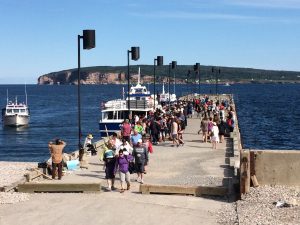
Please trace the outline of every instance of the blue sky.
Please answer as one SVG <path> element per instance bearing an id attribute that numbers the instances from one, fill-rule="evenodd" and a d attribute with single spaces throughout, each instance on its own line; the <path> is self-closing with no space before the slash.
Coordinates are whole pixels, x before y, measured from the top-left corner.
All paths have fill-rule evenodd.
<path id="1" fill-rule="evenodd" d="M 158 55 L 163 55 L 165 64 L 175 60 L 180 64 L 193 64 L 197 62 L 203 65 L 230 66 L 258 68 L 265 69 L 300 71 L 300 0 L 83 0 L 0 0 L 0 22 L 1 26 L 0 59 L 0 84 L 19 83 L 36 84 L 38 76 L 51 72 L 77 67 L 77 34 L 82 35 L 82 29 L 96 29 L 96 49 L 81 51 L 81 66 L 127 65 L 127 51 L 132 46 L 140 46 L 141 56 L 140 60 L 131 64 L 153 64 L 153 59 Z"/>

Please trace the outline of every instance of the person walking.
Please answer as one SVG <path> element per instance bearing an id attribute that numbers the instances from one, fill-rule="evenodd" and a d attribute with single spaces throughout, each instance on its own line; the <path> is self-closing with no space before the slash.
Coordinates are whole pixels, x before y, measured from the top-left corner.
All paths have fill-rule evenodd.
<path id="1" fill-rule="evenodd" d="M 114 172 L 115 174 L 118 170 L 120 179 L 121 187 L 120 193 L 123 193 L 125 190 L 125 181 L 127 185 L 126 190 L 130 190 L 130 177 L 129 166 L 129 162 L 133 161 L 133 158 L 131 154 L 125 155 L 124 156 L 123 150 L 119 150 L 119 154 L 116 160 L 115 168 Z"/>
<path id="2" fill-rule="evenodd" d="M 125 119 L 125 120 L 121 128 L 122 139 L 124 139 L 128 142 L 130 142 L 131 130 L 131 126 L 128 119 Z"/>
<path id="3" fill-rule="evenodd" d="M 222 119 L 219 125 L 218 123 L 219 133 L 220 139 L 220 143 L 224 142 L 224 136 L 226 132 L 227 125 L 226 124 Z"/>
<path id="4" fill-rule="evenodd" d="M 138 176 L 136 180 L 142 184 L 143 184 L 143 182 L 144 166 L 147 165 L 148 161 L 148 151 L 145 146 L 142 145 L 142 139 L 139 139 L 136 146 L 134 146 L 133 150 L 133 154 L 135 163 L 136 171 Z"/>
<path id="5" fill-rule="evenodd" d="M 215 149 L 217 148 L 217 143 L 219 143 L 219 129 L 216 123 L 216 122 L 211 123 L 213 124 L 213 126 L 211 132 L 211 138 L 212 148 Z"/>
<path id="6" fill-rule="evenodd" d="M 59 139 L 57 139 L 56 138 L 55 143 L 51 142 L 48 143 L 48 145 L 50 152 L 52 160 L 52 179 L 55 179 L 56 175 L 56 167 L 58 171 L 58 180 L 61 180 L 62 176 L 62 170 L 63 164 L 62 166 L 63 160 L 63 149 L 65 148 L 66 144 L 65 142 Z"/>
<path id="7" fill-rule="evenodd" d="M 114 151 L 112 149 L 112 145 L 109 141 L 107 144 L 107 148 L 104 153 L 103 161 L 106 163 L 104 164 L 105 170 L 105 177 L 107 181 L 107 190 L 110 191 L 115 189 L 114 185 L 115 177 L 115 167 L 116 159 Z"/>
<path id="8" fill-rule="evenodd" d="M 173 144 L 173 146 L 175 146 L 175 142 L 177 147 L 179 146 L 178 137 L 178 127 L 179 129 L 178 123 L 176 118 L 173 118 L 172 120 L 171 129 Z"/>
<path id="9" fill-rule="evenodd" d="M 203 142 L 207 143 L 208 137 L 208 124 L 209 122 L 207 116 L 205 116 L 201 121 L 200 128 L 202 132 L 203 140 Z M 199 135 L 199 132 L 198 133 Z"/>

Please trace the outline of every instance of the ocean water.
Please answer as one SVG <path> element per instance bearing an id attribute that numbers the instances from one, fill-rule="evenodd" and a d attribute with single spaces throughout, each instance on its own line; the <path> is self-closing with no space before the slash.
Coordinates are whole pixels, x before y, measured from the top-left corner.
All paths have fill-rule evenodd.
<path id="1" fill-rule="evenodd" d="M 229 86 L 218 85 L 218 93 L 233 93 L 238 113 L 239 124 L 241 132 L 244 148 L 255 149 L 300 149 L 300 84 L 237 84 Z M 28 101 L 31 113 L 30 125 L 28 127 L 12 128 L 0 126 L 0 160 L 15 161 L 43 161 L 49 157 L 49 152 L 47 146 L 48 142 L 56 138 L 61 138 L 67 142 L 66 152 L 70 152 L 77 149 L 78 139 L 78 119 L 77 96 L 77 86 L 68 85 L 52 86 L 27 85 Z M 87 133 L 92 133 L 97 140 L 99 136 L 98 125 L 100 117 L 100 110 L 101 102 L 122 97 L 123 89 L 127 85 L 81 85 L 81 122 L 83 138 Z M 6 103 L 6 95 L 7 89 L 9 94 L 9 99 L 13 100 L 17 95 L 19 100 L 25 101 L 24 85 L 0 85 L 0 106 L 4 107 Z M 198 91 L 198 85 L 193 85 L 176 85 L 175 89 L 177 96 L 180 96 Z M 200 93 L 215 93 L 215 85 L 201 85 Z M 161 91 L 162 85 L 157 85 L 156 90 Z M 148 86 L 148 90 L 153 90 L 153 85 Z M 174 87 L 172 84 L 171 93 L 173 92 Z"/>

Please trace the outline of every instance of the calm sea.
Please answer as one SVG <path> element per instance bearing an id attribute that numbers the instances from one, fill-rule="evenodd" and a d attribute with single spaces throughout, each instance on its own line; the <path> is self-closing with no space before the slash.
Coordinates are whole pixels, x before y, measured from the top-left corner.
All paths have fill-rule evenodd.
<path id="1" fill-rule="evenodd" d="M 219 93 L 230 93 L 234 94 L 235 101 L 237 108 L 239 121 L 244 147 L 251 149 L 300 149 L 300 85 L 294 84 L 235 84 L 237 85 L 227 86 L 219 85 L 218 89 Z M 28 101 L 31 112 L 31 117 L 30 126 L 25 128 L 9 128 L 0 126 L 0 160 L 15 161 L 42 161 L 48 158 L 49 154 L 47 146 L 48 141 L 57 138 L 65 139 L 67 143 L 66 151 L 70 152 L 77 149 L 78 138 L 77 105 L 77 86 L 49 86 L 27 85 Z M 101 102 L 122 97 L 122 93 L 123 85 L 87 85 L 81 87 L 81 100 L 82 114 L 81 118 L 82 128 L 82 132 L 84 136 L 88 133 L 92 133 L 96 138 L 99 137 L 98 127 L 98 123 L 100 116 L 100 108 Z M 13 100 L 17 95 L 19 100 L 25 101 L 24 89 L 24 85 L 0 85 L 0 106 L 4 107 L 6 103 L 6 93 L 8 89 L 9 99 Z M 176 85 L 175 89 L 178 96 L 181 96 L 189 92 L 195 92 L 199 89 L 197 85 Z M 201 85 L 201 93 L 215 93 L 215 85 Z M 162 89 L 161 85 L 156 85 L 158 90 Z M 153 85 L 147 87 L 153 91 Z M 174 88 L 172 85 L 171 91 L 172 93 Z"/>

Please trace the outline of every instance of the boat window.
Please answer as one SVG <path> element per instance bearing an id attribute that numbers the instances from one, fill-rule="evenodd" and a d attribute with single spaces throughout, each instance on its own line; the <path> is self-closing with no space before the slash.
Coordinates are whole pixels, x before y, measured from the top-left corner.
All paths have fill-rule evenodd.
<path id="1" fill-rule="evenodd" d="M 12 109 L 7 109 L 7 113 L 12 113 Z"/>
<path id="2" fill-rule="evenodd" d="M 113 111 L 109 111 L 108 114 L 107 119 L 113 119 Z"/>
<path id="3" fill-rule="evenodd" d="M 19 113 L 19 109 L 13 109 L 13 113 Z"/>
<path id="4" fill-rule="evenodd" d="M 134 91 L 137 93 L 142 93 L 143 91 L 143 89 L 139 88 L 138 88 Z"/>
<path id="5" fill-rule="evenodd" d="M 24 109 L 20 109 L 21 114 L 22 113 L 25 113 L 27 111 Z"/>

